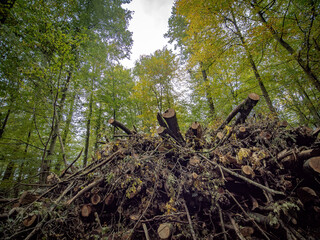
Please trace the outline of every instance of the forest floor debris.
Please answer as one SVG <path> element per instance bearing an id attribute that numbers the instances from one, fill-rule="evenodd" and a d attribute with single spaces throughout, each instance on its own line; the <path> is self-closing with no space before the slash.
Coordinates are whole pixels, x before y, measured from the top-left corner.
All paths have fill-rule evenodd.
<path id="1" fill-rule="evenodd" d="M 310 239 L 319 239 L 320 233 L 320 177 L 320 144 L 317 140 L 318 131 L 313 131 L 307 127 L 289 128 L 287 123 L 276 119 L 253 117 L 239 122 L 231 127 L 225 124 L 217 131 L 204 131 L 199 123 L 193 123 L 184 138 L 180 133 L 175 119 L 166 121 L 166 117 L 175 115 L 174 111 L 158 116 L 160 126 L 159 133 L 160 137 L 148 137 L 128 130 L 126 134 L 133 134 L 128 140 L 119 139 L 106 145 L 96 154 L 96 158 L 86 168 L 59 176 L 52 174 L 48 177 L 50 186 L 40 193 L 29 191 L 23 193 L 19 199 L 2 200 L 0 216 L 0 239 L 7 239 L 177 239 Z"/>

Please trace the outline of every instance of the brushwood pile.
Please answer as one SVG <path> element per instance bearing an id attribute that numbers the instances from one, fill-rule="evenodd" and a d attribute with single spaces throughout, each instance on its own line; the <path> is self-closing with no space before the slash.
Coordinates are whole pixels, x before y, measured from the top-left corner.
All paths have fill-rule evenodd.
<path id="1" fill-rule="evenodd" d="M 248 117 L 247 103 L 235 111 L 240 115 L 235 121 L 230 121 L 234 116 L 215 130 L 206 129 L 197 122 L 192 123 L 189 130 L 182 136 L 178 127 L 174 110 L 170 109 L 163 114 L 158 114 L 159 128 L 157 137 L 150 137 L 130 130 L 125 137 L 103 145 L 90 164 L 85 168 L 78 170 L 69 169 L 59 176 L 52 173 L 47 178 L 47 187 L 23 192 L 18 199 L 3 199 L 0 203 L 0 239 L 110 239 L 118 240 L 133 239 L 224 239 L 320 239 L 320 233 L 320 145 L 318 137 L 319 129 L 313 130 L 306 127 L 291 128 L 288 124 L 275 118 Z M 121 124 L 113 120 L 113 125 Z"/>

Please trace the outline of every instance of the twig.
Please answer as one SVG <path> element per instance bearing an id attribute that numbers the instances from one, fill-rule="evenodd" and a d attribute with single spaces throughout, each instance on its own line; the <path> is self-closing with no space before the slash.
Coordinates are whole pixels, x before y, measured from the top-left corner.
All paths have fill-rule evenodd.
<path id="1" fill-rule="evenodd" d="M 143 229 L 147 240 L 150 240 L 149 234 L 147 228 L 146 224 L 144 223 L 142 223 Z"/>
<path id="2" fill-rule="evenodd" d="M 245 177 L 237 173 L 236 173 L 229 169 L 222 166 L 221 165 L 210 160 L 201 154 L 197 154 L 201 157 L 206 160 L 213 165 L 219 167 L 226 172 L 249 183 L 266 191 L 271 193 L 272 194 L 277 194 L 285 196 L 285 193 L 275 190 L 269 188 L 263 185 L 253 181 L 252 180 Z"/>
<path id="3" fill-rule="evenodd" d="M 187 216 L 191 232 L 193 240 L 196 240 L 197 239 L 195 233 L 192 223 L 192 222 L 189 212 L 188 208 L 184 199 L 183 198 L 183 203 Z"/>
<path id="4" fill-rule="evenodd" d="M 269 238 L 263 230 L 256 222 L 256 221 L 252 219 L 242 207 L 240 204 L 232 194 L 227 190 L 226 191 L 229 195 L 239 207 L 244 214 L 246 216 L 251 220 L 249 221 L 253 221 L 252 222 L 259 230 L 265 237 L 267 240 L 271 240 Z"/>
<path id="5" fill-rule="evenodd" d="M 100 229 L 102 229 L 101 221 L 100 220 L 99 216 L 97 212 L 94 212 L 95 219 L 98 224 Z"/>
<path id="6" fill-rule="evenodd" d="M 61 201 L 62 197 L 66 195 L 70 190 L 73 186 L 75 182 L 76 181 L 74 181 L 69 184 L 69 185 L 59 197 L 55 202 L 57 203 Z"/>
<path id="7" fill-rule="evenodd" d="M 228 216 L 233 227 L 233 228 L 235 231 L 237 235 L 240 239 L 241 240 L 246 240 L 245 238 L 240 231 L 238 226 L 237 225 L 235 221 L 231 216 L 229 213 Z"/>
<path id="8" fill-rule="evenodd" d="M 218 208 L 220 221 L 222 230 L 223 232 L 224 240 L 227 240 L 227 234 L 226 234 L 224 222 L 221 208 L 219 204 L 218 205 L 218 201 L 216 204 Z"/>
<path id="9" fill-rule="evenodd" d="M 90 169 L 89 169 L 81 174 L 80 175 L 80 176 L 84 176 L 90 173 L 96 169 L 97 168 L 98 168 L 112 160 L 114 156 L 118 154 L 119 152 L 119 150 L 117 151 L 103 161 Z"/>

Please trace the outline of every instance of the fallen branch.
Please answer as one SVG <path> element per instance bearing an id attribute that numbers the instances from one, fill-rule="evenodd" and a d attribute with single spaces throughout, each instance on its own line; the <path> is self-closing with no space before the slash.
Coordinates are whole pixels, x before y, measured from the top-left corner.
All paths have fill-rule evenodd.
<path id="1" fill-rule="evenodd" d="M 189 224 L 191 233 L 192 235 L 193 240 L 196 240 L 197 239 L 196 236 L 192 223 L 192 222 L 188 208 L 186 204 L 185 200 L 183 200 L 183 204 L 186 212 Z"/>
<path id="2" fill-rule="evenodd" d="M 121 123 L 117 121 L 116 120 L 111 118 L 111 119 L 108 120 L 108 123 L 118 128 L 119 128 L 129 135 L 132 135 L 133 133 L 133 132 Z"/>
<path id="3" fill-rule="evenodd" d="M 271 193 L 272 194 L 277 194 L 285 196 L 285 193 L 271 189 L 263 185 L 253 181 L 252 180 L 245 177 L 237 173 L 236 173 L 229 169 L 222 166 L 221 165 L 210 160 L 201 154 L 197 154 L 201 157 L 206 160 L 213 165 L 220 168 L 224 171 L 232 175 L 245 181 L 250 184 L 255 186 L 261 188 L 261 189 Z"/>

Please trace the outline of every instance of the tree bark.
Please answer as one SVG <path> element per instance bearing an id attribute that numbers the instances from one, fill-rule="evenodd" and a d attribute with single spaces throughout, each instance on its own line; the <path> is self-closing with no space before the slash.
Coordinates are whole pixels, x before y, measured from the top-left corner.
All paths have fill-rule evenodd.
<path id="1" fill-rule="evenodd" d="M 0 132 L 0 140 L 2 137 L 4 132 L 8 119 L 11 112 L 11 109 L 8 109 L 7 113 L 1 127 Z"/>
<path id="2" fill-rule="evenodd" d="M 94 147 L 94 152 L 96 152 L 98 148 L 98 144 L 100 137 L 100 133 L 101 135 L 100 131 L 102 119 L 102 103 L 100 103 L 98 114 L 98 115 L 95 126 L 95 138 L 96 136 Z"/>
<path id="3" fill-rule="evenodd" d="M 107 120 L 109 121 L 107 122 L 115 127 L 118 127 L 119 128 L 129 135 L 132 135 L 133 134 L 132 131 L 125 126 L 121 123 L 117 121 L 116 120 L 111 118 L 112 119 Z"/>
<path id="4" fill-rule="evenodd" d="M 259 100 L 260 99 L 259 95 L 258 95 L 254 93 L 250 93 L 246 99 L 240 104 L 229 114 L 224 122 L 220 125 L 216 131 L 217 132 L 225 127 L 237 114 L 238 113 L 240 113 L 240 115 L 237 119 L 235 123 L 235 124 L 244 123 L 248 115 Z"/>
<path id="5" fill-rule="evenodd" d="M 91 121 L 92 114 L 93 100 L 93 84 L 94 80 L 92 78 L 92 87 L 90 95 L 89 106 L 89 111 L 87 121 L 86 128 L 86 132 L 85 147 L 84 152 L 83 167 L 86 167 L 87 163 L 89 148 L 90 135 Z"/>
<path id="6" fill-rule="evenodd" d="M 162 116 L 166 122 L 168 126 L 168 127 L 172 132 L 174 136 L 175 136 L 179 143 L 183 145 L 185 144 L 185 140 L 183 138 L 181 133 L 180 132 L 179 126 L 177 120 L 176 114 L 174 109 L 170 108 L 169 107 L 162 115 Z"/>
<path id="7" fill-rule="evenodd" d="M 9 163 L 8 163 L 2 179 L 2 181 L 11 179 L 13 175 L 13 173 L 15 169 L 15 165 L 13 161 L 11 160 L 10 159 Z"/>
<path id="8" fill-rule="evenodd" d="M 208 84 L 209 86 L 209 83 L 206 71 L 204 68 L 203 64 L 201 61 L 200 65 L 203 78 L 203 80 L 205 84 L 205 89 L 207 101 L 209 108 L 209 117 L 212 118 L 214 117 L 215 113 L 215 109 L 212 97 L 211 98 L 211 94 Z"/>
<path id="9" fill-rule="evenodd" d="M 70 81 L 72 76 L 72 72 L 70 71 L 69 70 L 68 75 L 65 84 L 61 91 L 62 93 L 61 99 L 60 100 L 58 105 L 56 100 L 54 103 L 54 111 L 52 119 L 53 124 L 49 139 L 50 141 L 49 149 L 45 148 L 45 151 L 41 165 L 40 174 L 40 183 L 45 183 L 45 182 L 50 171 L 53 156 L 54 156 L 55 147 L 57 138 L 59 134 L 60 123 L 63 109 Z M 58 96 L 58 89 L 57 91 L 57 98 Z"/>

